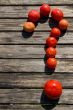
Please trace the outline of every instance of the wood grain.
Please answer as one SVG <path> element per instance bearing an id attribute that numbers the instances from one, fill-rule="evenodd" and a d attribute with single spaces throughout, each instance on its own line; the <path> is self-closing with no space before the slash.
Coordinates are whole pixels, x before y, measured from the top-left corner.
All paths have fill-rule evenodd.
<path id="1" fill-rule="evenodd" d="M 17 103 L 30 104 L 28 103 L 33 104 L 41 104 L 39 103 L 46 104 L 52 104 L 49 102 L 48 101 L 46 97 L 43 93 L 43 90 L 41 89 L 0 89 L 0 103 Z M 58 103 L 59 104 L 73 104 L 73 89 L 63 89 L 63 91 L 62 95 L 59 100 Z"/>
<path id="2" fill-rule="evenodd" d="M 33 34 L 28 34 L 24 32 L 22 32 L 23 28 L 23 23 L 28 20 L 27 19 L 28 14 L 29 10 L 34 9 L 35 9 L 39 10 L 40 6 L 40 5 L 44 3 L 44 0 L 37 0 L 39 1 L 33 0 L 0 0 L 0 110 L 14 110 L 12 109 L 19 110 L 48 110 L 52 110 L 50 109 L 57 110 L 65 110 L 65 109 L 69 110 L 73 110 L 73 73 L 72 75 L 73 69 L 73 36 L 73 0 L 63 0 L 65 1 L 59 0 L 46 0 L 45 3 L 50 3 L 52 9 L 57 8 L 61 9 L 64 13 L 64 17 L 69 21 L 69 27 L 67 32 L 63 34 L 63 37 L 60 37 L 57 47 L 57 54 L 56 56 L 58 64 L 54 72 L 48 70 L 45 64 L 45 49 L 44 51 L 45 41 L 48 36 L 49 36 L 50 32 L 49 32 L 53 26 L 57 26 L 55 24 L 50 22 L 47 20 L 40 20 Z M 62 83 L 63 87 L 63 92 L 61 97 L 58 102 L 57 106 L 53 107 L 49 101 L 45 98 L 47 97 L 43 94 L 43 86 L 47 80 L 51 80 L 49 79 L 56 79 L 60 81 Z M 44 108 L 43 105 L 47 105 L 48 103 L 48 108 Z M 53 73 L 55 74 L 50 74 Z"/>
<path id="3" fill-rule="evenodd" d="M 45 65 L 44 60 L 46 59 L 0 59 L 0 72 L 48 72 L 49 73 L 50 72 Z M 57 64 L 57 66 L 55 72 L 73 72 L 73 59 L 58 59 Z"/>
<path id="4" fill-rule="evenodd" d="M 0 32 L 0 44 L 45 44 L 45 42 L 47 38 L 50 34 L 49 32 L 35 32 L 31 35 L 32 34 L 28 34 L 24 32 Z M 60 38 L 58 42 L 58 44 L 68 44 L 66 45 L 70 44 L 73 44 L 73 39 L 72 35 L 73 37 L 73 32 L 67 32 L 61 37 Z"/>
<path id="5" fill-rule="evenodd" d="M 69 89 L 73 88 L 73 74 L 71 73 L 62 73 L 58 72 L 60 73 L 56 73 L 49 75 L 48 75 L 45 73 L 0 73 L 0 88 L 43 88 L 44 85 L 47 80 L 55 79 L 60 81 L 62 84 L 64 89 L 65 88 L 71 88 Z M 41 82 L 40 80 L 41 78 Z"/>
<path id="6" fill-rule="evenodd" d="M 27 19 L 0 19 L 0 31 L 8 31 L 6 30 L 13 31 L 22 31 L 23 29 L 23 24 L 26 20 L 27 22 Z M 49 27 L 49 21 L 45 22 L 47 23 L 41 23 L 44 21 L 41 20 L 38 24 L 38 25 L 35 30 L 36 31 L 42 31 L 40 30 L 44 31 L 42 30 L 47 31 L 51 30 L 51 27 L 55 26 L 54 25 L 54 23 L 51 24 L 51 22 Z M 69 26 L 68 30 L 71 31 L 73 31 L 73 18 L 67 18 L 67 19 L 69 22 Z"/>
<path id="7" fill-rule="evenodd" d="M 36 105 L 32 104 L 7 104 L 9 105 L 5 104 L 4 105 L 0 105 L 0 110 L 19 110 L 17 109 L 24 110 L 44 110 L 44 108 L 40 103 L 39 105 L 35 104 Z M 53 108 L 53 110 L 66 110 L 64 109 L 69 110 L 73 110 L 73 105 L 58 105 L 54 107 L 51 105 L 49 106 L 48 104 L 48 108 Z"/>
<path id="8" fill-rule="evenodd" d="M 45 50 L 45 48 L 46 50 L 45 45 L 0 45 L 0 58 L 44 58 L 45 54 L 46 54 Z M 73 58 L 73 45 L 68 46 L 70 45 L 58 45 L 56 49 L 57 51 L 56 59 L 57 58 Z"/>
<path id="9" fill-rule="evenodd" d="M 28 13 L 29 11 L 34 9 L 39 11 L 40 7 L 38 6 L 0 6 L 0 18 L 5 18 L 3 17 L 12 18 L 21 18 L 24 17 L 22 18 L 28 17 Z M 51 6 L 51 10 L 55 8 L 55 7 L 58 8 L 62 10 L 64 14 L 64 17 L 73 17 L 73 7 L 71 6 L 69 6 L 65 5 L 67 6 Z M 51 15 L 50 14 L 50 16 L 51 16 Z"/>
<path id="10" fill-rule="evenodd" d="M 0 4 L 3 5 L 31 5 L 29 4 L 33 5 L 32 4 L 34 5 L 39 4 L 43 4 L 44 2 L 44 0 L 37 0 L 39 1 L 33 0 L 35 1 L 29 0 L 0 0 Z M 48 3 L 52 5 L 55 4 L 61 5 L 62 3 L 62 5 L 65 4 L 73 4 L 73 0 L 63 0 L 65 1 L 59 0 L 54 0 L 56 1 L 52 0 L 45 0 L 45 3 Z"/>

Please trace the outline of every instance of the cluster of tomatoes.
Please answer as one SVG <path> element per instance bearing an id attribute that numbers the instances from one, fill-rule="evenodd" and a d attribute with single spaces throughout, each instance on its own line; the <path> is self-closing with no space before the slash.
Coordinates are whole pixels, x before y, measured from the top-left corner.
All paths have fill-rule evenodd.
<path id="1" fill-rule="evenodd" d="M 46 53 L 47 59 L 46 64 L 49 69 L 55 69 L 56 65 L 57 65 L 57 61 L 55 57 L 57 52 L 55 46 L 56 48 L 57 43 L 57 39 L 61 36 L 63 30 L 66 30 L 68 26 L 68 21 L 64 19 L 63 20 L 64 15 L 62 11 L 60 9 L 56 9 L 56 8 L 52 10 L 52 12 L 50 6 L 47 4 L 43 4 L 40 8 L 40 12 L 39 12 L 36 10 L 31 10 L 28 14 L 28 21 L 23 24 L 23 27 L 26 32 L 33 32 L 36 26 L 35 25 L 39 20 L 41 17 L 48 17 L 51 11 L 51 13 L 51 15 L 52 19 L 58 23 L 57 27 L 52 28 L 50 34 L 51 35 L 47 38 L 46 42 L 48 49 L 47 47 Z M 49 97 L 47 98 L 54 100 L 59 98 L 62 92 L 62 87 L 61 83 L 57 80 L 51 80 L 47 82 L 46 83 L 44 87 L 44 90 L 45 94 Z"/>

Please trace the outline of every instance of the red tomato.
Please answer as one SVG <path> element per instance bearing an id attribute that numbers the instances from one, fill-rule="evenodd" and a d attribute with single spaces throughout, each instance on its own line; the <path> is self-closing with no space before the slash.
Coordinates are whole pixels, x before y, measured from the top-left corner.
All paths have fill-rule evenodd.
<path id="1" fill-rule="evenodd" d="M 63 12 L 59 9 L 53 9 L 51 13 L 52 18 L 57 21 L 60 21 L 63 17 Z"/>
<path id="2" fill-rule="evenodd" d="M 33 32 L 35 28 L 35 27 L 34 23 L 30 22 L 24 22 L 23 27 L 23 29 L 27 32 Z"/>
<path id="3" fill-rule="evenodd" d="M 58 38 L 61 34 L 61 33 L 60 29 L 59 29 L 55 27 L 56 28 L 52 28 L 51 32 L 51 36 Z"/>
<path id="4" fill-rule="evenodd" d="M 40 18 L 40 13 L 36 10 L 32 10 L 28 13 L 28 17 L 29 21 L 33 22 L 37 22 Z"/>
<path id="5" fill-rule="evenodd" d="M 54 58 L 49 58 L 46 63 L 48 68 L 51 69 L 55 69 L 55 68 L 57 64 L 57 60 Z"/>
<path id="6" fill-rule="evenodd" d="M 69 24 L 67 20 L 63 19 L 59 22 L 59 28 L 62 30 L 66 30 Z"/>
<path id="7" fill-rule="evenodd" d="M 62 92 L 62 87 L 61 83 L 57 80 L 50 80 L 48 81 L 47 81 L 44 87 L 44 91 L 48 98 L 52 100 L 56 100 L 57 99 L 61 96 Z"/>
<path id="8" fill-rule="evenodd" d="M 50 10 L 50 6 L 47 4 L 43 4 L 40 8 L 40 13 L 41 15 L 46 17 L 49 16 Z"/>
<path id="9" fill-rule="evenodd" d="M 55 47 L 57 43 L 57 42 L 56 38 L 52 37 L 48 37 L 46 41 L 47 46 L 51 47 Z"/>
<path id="10" fill-rule="evenodd" d="M 48 57 L 52 57 L 50 58 L 55 57 L 56 53 L 56 49 L 52 47 L 48 47 L 50 48 L 47 48 L 46 52 L 46 56 Z"/>

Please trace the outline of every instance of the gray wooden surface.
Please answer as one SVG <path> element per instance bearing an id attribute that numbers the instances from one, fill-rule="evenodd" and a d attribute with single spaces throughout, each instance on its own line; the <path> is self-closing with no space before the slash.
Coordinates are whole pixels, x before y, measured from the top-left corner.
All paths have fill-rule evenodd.
<path id="1" fill-rule="evenodd" d="M 34 33 L 32 35 L 25 33 L 23 33 L 23 26 L 22 28 L 23 22 L 27 21 L 27 15 L 30 9 L 35 9 L 39 10 L 40 6 L 44 3 L 44 0 L 0 0 L 0 110 L 66 110 L 73 110 L 73 0 L 45 0 L 45 3 L 47 3 L 51 5 L 51 9 L 55 8 L 55 7 L 60 9 L 62 10 L 64 14 L 64 18 L 66 18 L 69 22 L 69 27 L 66 33 L 63 34 L 60 38 L 58 42 L 57 49 L 57 54 L 56 56 L 58 64 L 54 72 L 49 71 L 46 66 L 45 63 L 45 41 L 48 36 L 49 36 L 51 28 L 52 28 L 54 23 L 50 23 L 49 20 L 40 20 L 36 28 Z M 60 99 L 56 102 L 52 102 L 48 101 L 43 92 L 43 86 L 47 80 L 51 80 L 49 79 L 56 79 L 60 81 L 62 83 L 63 87 L 63 93 Z"/>
<path id="2" fill-rule="evenodd" d="M 28 20 L 26 19 L 21 19 L 23 18 L 19 19 L 18 18 L 16 19 L 0 19 L 0 31 L 22 31 L 23 29 L 23 23 Z M 49 21 L 45 22 L 47 23 L 43 23 L 39 22 L 37 27 L 36 27 L 35 31 L 50 31 L 51 29 L 50 24 L 49 26 Z M 66 19 L 70 22 L 69 23 L 68 31 L 73 31 L 73 22 L 72 24 L 73 18 L 68 18 Z"/>
<path id="3" fill-rule="evenodd" d="M 0 16 L 1 18 L 5 17 L 10 18 L 16 18 L 14 17 L 20 18 L 18 17 L 23 18 L 27 18 L 29 10 L 34 9 L 38 10 L 39 11 L 40 6 L 0 6 Z M 73 10 L 72 9 L 73 7 L 71 6 L 63 5 L 65 6 L 61 5 L 63 6 L 56 6 L 56 8 L 58 8 L 62 10 L 63 12 L 64 10 L 64 17 L 73 17 Z M 55 6 L 51 6 L 51 10 L 55 8 Z"/>
<path id="4" fill-rule="evenodd" d="M 3 104 L 5 105 L 0 105 L 0 109 L 1 108 L 0 110 L 3 110 L 3 109 L 6 110 L 19 110 L 17 109 L 22 110 L 44 110 L 44 109 L 41 105 L 37 104 L 39 105 L 27 104 L 9 104 L 7 105 Z M 52 109 L 55 110 L 66 110 L 64 109 L 69 110 L 73 110 L 73 105 L 69 106 L 71 105 L 58 105 L 54 108 Z M 48 107 L 51 108 L 52 108 L 52 106 Z"/>
<path id="5" fill-rule="evenodd" d="M 35 5 L 39 4 L 39 5 L 44 3 L 44 0 L 37 0 L 39 1 L 33 0 L 35 1 L 31 0 L 0 0 L 0 4 L 2 5 Z M 63 4 L 61 5 L 67 4 L 65 5 L 69 4 L 73 4 L 73 0 L 63 0 L 65 1 L 61 0 L 45 0 L 45 4 L 46 3 L 53 5 L 58 5 L 56 4 L 60 5 Z M 30 1 L 30 4 L 29 3 Z"/>

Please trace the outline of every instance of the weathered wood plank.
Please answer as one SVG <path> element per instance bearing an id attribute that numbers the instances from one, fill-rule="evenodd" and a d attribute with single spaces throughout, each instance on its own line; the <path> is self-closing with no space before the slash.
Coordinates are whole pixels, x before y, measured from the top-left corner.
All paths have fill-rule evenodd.
<path id="1" fill-rule="evenodd" d="M 23 29 L 23 23 L 27 20 L 25 19 L 0 19 L 0 31 L 4 31 L 8 30 L 13 31 L 22 31 Z M 41 23 L 44 21 L 40 21 L 38 24 L 38 25 L 35 30 L 36 31 L 43 30 L 41 31 L 46 30 L 47 31 L 51 30 L 51 28 L 50 26 L 51 26 L 53 26 L 50 22 L 50 24 L 51 25 L 49 26 L 49 21 L 45 22 L 47 23 Z M 69 30 L 73 31 L 73 18 L 67 18 L 67 19 L 69 22 L 69 26 L 68 30 Z"/>
<path id="2" fill-rule="evenodd" d="M 34 4 L 32 5 L 36 4 L 34 5 L 39 4 L 40 4 L 44 3 L 44 0 L 37 0 L 39 1 L 33 0 L 35 1 L 29 0 L 0 0 L 0 5 L 4 5 L 2 4 L 7 5 L 25 5 Z M 56 1 L 52 0 L 45 0 L 45 4 L 46 3 L 52 4 L 50 5 L 55 4 L 73 4 L 73 0 L 68 0 L 70 1 L 66 0 L 62 1 L 63 0 L 54 0 Z"/>
<path id="3" fill-rule="evenodd" d="M 44 62 L 45 59 L 0 59 L 0 72 L 48 72 L 48 73 L 51 71 L 47 70 L 47 69 Z M 73 72 L 73 59 L 58 59 L 57 64 L 57 66 L 55 72 Z"/>
<path id="4" fill-rule="evenodd" d="M 44 104 L 48 104 L 46 103 L 50 104 L 50 101 L 49 103 L 45 95 L 42 93 L 44 91 L 41 89 L 0 89 L 0 103 L 21 103 L 28 104 L 26 103 L 37 104 L 35 103 L 39 104 L 41 103 Z M 62 96 L 61 96 L 59 101 L 58 104 L 73 104 L 73 89 L 63 89 L 63 91 Z"/>
<path id="5" fill-rule="evenodd" d="M 37 6 L 32 6 L 34 7 L 28 6 L 0 6 L 0 18 L 6 17 L 9 18 L 7 17 L 12 18 L 16 18 L 14 17 L 19 18 L 23 18 L 21 17 L 25 18 L 23 17 L 28 17 L 28 12 L 31 10 L 35 9 L 39 11 L 39 8 L 41 7 Z M 64 17 L 73 17 L 73 7 L 71 6 L 51 6 L 51 10 L 55 8 L 55 7 L 61 9 L 63 11 L 64 15 Z M 51 16 L 51 15 L 50 14 L 50 16 Z"/>
<path id="6" fill-rule="evenodd" d="M 0 105 L 0 110 L 19 110 L 17 109 L 24 110 L 44 110 L 44 108 L 41 104 L 35 105 L 37 104 L 33 105 L 35 104 L 8 104 L 10 105 L 5 104 L 4 105 Z M 73 110 L 73 105 L 56 105 L 54 108 L 52 105 L 48 105 L 49 110 L 51 108 L 54 110 L 66 110 L 64 109 L 69 110 Z M 47 108 L 47 107 L 46 106 L 46 108 Z"/>
<path id="7" fill-rule="evenodd" d="M 73 74 L 69 73 L 56 73 L 49 75 L 47 75 L 44 73 L 39 74 L 41 73 L 32 73 L 34 74 L 30 73 L 0 73 L 0 89 L 1 87 L 4 88 L 43 88 L 43 86 L 47 80 L 53 79 L 57 79 L 58 80 L 62 83 L 64 89 L 65 88 L 73 88 Z M 41 82 L 40 80 L 41 78 Z"/>
<path id="8" fill-rule="evenodd" d="M 45 44 L 45 40 L 46 40 L 50 33 L 48 32 L 34 32 L 33 35 L 28 34 L 20 32 L 0 32 L 0 44 Z M 58 42 L 58 44 L 73 44 L 73 36 L 72 38 L 73 34 L 72 32 L 70 33 L 71 32 L 66 32 L 63 36 L 62 38 L 61 36 Z"/>
<path id="9" fill-rule="evenodd" d="M 44 58 L 46 51 L 45 53 L 45 49 L 46 49 L 44 45 L 0 45 L 0 58 Z M 57 51 L 56 58 L 73 58 L 73 46 L 72 45 L 68 46 L 70 45 L 58 45 L 57 47 Z"/>

